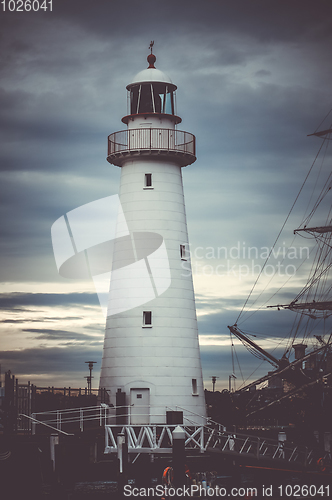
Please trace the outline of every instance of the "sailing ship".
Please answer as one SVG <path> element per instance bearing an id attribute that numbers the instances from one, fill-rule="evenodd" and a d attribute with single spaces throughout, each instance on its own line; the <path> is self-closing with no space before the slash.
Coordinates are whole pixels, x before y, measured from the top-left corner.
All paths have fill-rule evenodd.
<path id="1" fill-rule="evenodd" d="M 261 387 L 279 388 L 274 397 L 271 395 L 258 405 L 255 397 L 250 398 L 250 403 L 246 404 L 247 418 L 290 397 L 306 397 L 318 388 L 323 399 L 327 390 L 331 396 L 332 382 L 332 241 L 332 169 L 325 170 L 326 160 L 331 160 L 329 149 L 332 138 L 332 126 L 308 135 L 321 139 L 319 150 L 302 186 L 299 194 L 303 191 L 304 185 L 310 181 L 312 190 L 316 195 L 311 194 L 310 201 L 299 225 L 294 231 L 294 238 L 305 238 L 312 246 L 310 253 L 312 261 L 308 277 L 304 285 L 289 302 L 267 304 L 266 308 L 292 311 L 295 315 L 292 329 L 287 335 L 288 339 L 282 356 L 275 356 L 262 347 L 253 339 L 253 335 L 239 326 L 242 314 L 252 294 L 252 290 L 234 325 L 228 327 L 232 338 L 237 338 L 255 356 L 270 363 L 273 368 L 267 375 L 243 385 L 233 392 L 238 395 L 245 392 L 253 392 Z M 236 378 L 234 372 L 229 379 L 231 383 L 231 377 Z M 304 263 L 308 268 L 308 261 Z M 304 264 L 300 263 L 298 269 Z"/>

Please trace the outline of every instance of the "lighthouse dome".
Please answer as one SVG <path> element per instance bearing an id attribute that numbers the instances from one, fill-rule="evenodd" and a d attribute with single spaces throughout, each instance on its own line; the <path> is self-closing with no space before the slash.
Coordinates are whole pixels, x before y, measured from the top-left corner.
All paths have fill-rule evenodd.
<path id="1" fill-rule="evenodd" d="M 161 83 L 168 84 L 174 91 L 177 87 L 172 82 L 168 75 L 158 69 L 152 67 L 143 70 L 136 74 L 131 83 L 127 85 L 127 89 L 130 90 L 132 86 L 137 85 L 143 83 Z"/>

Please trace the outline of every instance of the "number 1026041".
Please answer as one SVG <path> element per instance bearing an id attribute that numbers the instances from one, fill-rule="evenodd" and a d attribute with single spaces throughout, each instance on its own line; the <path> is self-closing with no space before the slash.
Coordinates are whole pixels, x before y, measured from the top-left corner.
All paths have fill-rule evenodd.
<path id="1" fill-rule="evenodd" d="M 33 12 L 42 11 L 52 11 L 52 0 L 2 0 L 1 3 L 3 12 L 7 11 L 12 12 L 24 12 L 35 11 Z"/>

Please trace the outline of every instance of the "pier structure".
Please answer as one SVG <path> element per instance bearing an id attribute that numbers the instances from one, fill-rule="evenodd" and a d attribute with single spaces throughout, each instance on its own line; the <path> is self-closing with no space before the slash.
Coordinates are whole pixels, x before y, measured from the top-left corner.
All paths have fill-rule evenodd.
<path id="1" fill-rule="evenodd" d="M 194 425 L 204 425 L 206 413 L 195 304 L 181 169 L 195 162 L 195 135 L 177 129 L 182 120 L 176 113 L 176 86 L 166 74 L 155 67 L 156 58 L 150 50 L 148 68 L 138 73 L 127 87 L 129 112 L 121 120 L 128 128 L 111 134 L 108 139 L 108 162 L 121 168 L 120 197 L 121 209 L 119 213 L 114 248 L 100 384 L 109 394 L 110 404 L 128 409 L 126 413 L 118 416 L 118 423 L 130 425 L 181 424 L 185 421 Z M 181 406 L 184 410 L 176 411 Z"/>
<path id="2" fill-rule="evenodd" d="M 206 417 L 205 424 L 197 426 L 185 424 L 181 426 L 185 439 L 185 452 L 192 457 L 198 457 L 205 453 L 212 455 L 232 459 L 236 459 L 243 464 L 250 463 L 254 466 L 278 468 L 309 470 L 316 470 L 319 459 L 326 464 L 330 464 L 330 452 L 311 448 L 285 440 L 286 436 L 285 432 L 279 433 L 278 440 L 226 430 L 224 426 Z M 177 425 L 163 424 L 115 424 L 110 422 L 115 421 L 114 409 L 105 404 L 93 407 L 76 408 L 35 413 L 30 417 L 25 416 L 32 422 L 32 435 L 52 431 L 63 436 L 83 435 L 84 432 L 96 428 L 104 428 L 105 434 L 104 456 L 118 456 L 118 436 L 124 436 L 132 463 L 139 454 L 152 454 L 159 458 L 172 455 L 173 439 L 173 432 Z"/>

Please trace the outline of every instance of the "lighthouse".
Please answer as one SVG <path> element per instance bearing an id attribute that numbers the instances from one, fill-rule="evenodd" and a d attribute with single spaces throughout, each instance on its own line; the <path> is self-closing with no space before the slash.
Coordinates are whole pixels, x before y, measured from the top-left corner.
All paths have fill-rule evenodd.
<path id="1" fill-rule="evenodd" d="M 127 128 L 111 134 L 108 139 L 108 162 L 122 169 L 119 195 L 120 203 L 114 247 L 100 383 L 100 387 L 108 392 L 111 405 L 122 403 L 127 424 L 166 424 L 168 412 L 182 412 L 184 424 L 203 425 L 206 413 L 195 304 L 181 169 L 195 162 L 195 135 L 178 129 L 182 120 L 176 113 L 176 86 L 167 75 L 155 67 L 156 58 L 152 52 L 147 56 L 148 68 L 138 73 L 127 87 L 128 95 L 128 112 L 122 119 Z"/>

